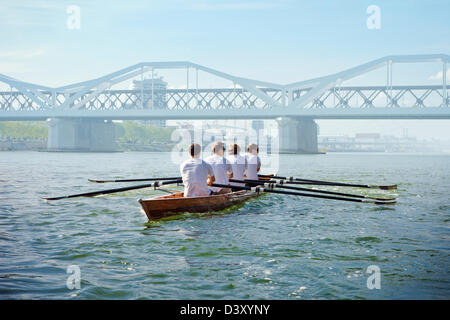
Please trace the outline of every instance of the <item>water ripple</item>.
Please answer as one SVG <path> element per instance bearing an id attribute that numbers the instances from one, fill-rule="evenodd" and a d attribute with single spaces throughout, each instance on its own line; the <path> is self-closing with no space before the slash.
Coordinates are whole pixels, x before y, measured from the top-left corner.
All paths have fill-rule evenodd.
<path id="1" fill-rule="evenodd" d="M 138 203 L 137 198 L 159 195 L 155 190 L 143 190 L 93 198 L 78 198 L 55 202 L 42 201 L 39 197 L 103 189 L 108 187 L 88 183 L 86 178 L 157 176 L 171 175 L 178 170 L 170 161 L 170 155 L 161 153 L 73 154 L 26 152 L 1 152 L 0 157 L 0 177 L 8 176 L 0 186 L 0 298 L 9 299 L 382 299 L 450 298 L 449 266 L 450 262 L 450 205 L 448 194 L 450 177 L 449 156 L 369 154 L 334 154 L 313 156 L 283 155 L 280 159 L 280 175 L 371 184 L 399 184 L 397 206 L 374 206 L 317 199 L 276 195 L 266 195 L 220 213 L 188 214 L 157 222 L 148 222 Z M 376 264 L 382 271 L 382 290 L 367 290 L 367 267 Z M 67 289 L 67 268 L 70 264 L 79 266 L 81 274 L 81 289 L 73 290 Z M 380 190 L 353 189 L 350 191 L 375 196 L 385 196 L 392 193 Z M 339 192 L 350 192 L 341 186 L 327 189 Z M 165 163 L 168 167 L 162 168 L 156 163 Z"/>

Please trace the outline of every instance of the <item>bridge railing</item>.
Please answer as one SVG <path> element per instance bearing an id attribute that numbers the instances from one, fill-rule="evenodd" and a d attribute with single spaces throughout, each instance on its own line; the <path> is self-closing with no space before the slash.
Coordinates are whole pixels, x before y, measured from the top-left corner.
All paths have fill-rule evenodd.
<path id="1" fill-rule="evenodd" d="M 122 90 L 107 90 L 95 96 L 78 109 L 85 110 L 121 110 L 158 109 L 181 110 L 242 109 L 266 109 L 271 107 L 267 102 L 254 95 L 250 92 L 242 89 L 168 89 L 164 90 Z M 11 111 L 28 111 L 45 110 L 51 108 L 38 105 L 33 100 L 17 91 L 4 91 L 0 93 L 0 112 Z M 260 89 L 276 101 L 281 101 L 282 97 L 281 90 L 275 89 Z M 57 106 L 63 105 L 70 95 L 62 93 L 55 93 L 55 99 Z M 91 93 L 87 92 L 86 94 L 76 99 L 69 107 L 77 104 Z M 42 94 L 52 98 L 52 92 L 42 92 Z"/>
<path id="2" fill-rule="evenodd" d="M 389 107 L 395 108 L 408 107 L 418 108 L 433 107 L 450 107 L 449 88 L 444 100 L 444 94 L 442 86 L 430 85 L 427 86 L 394 86 L 388 87 L 384 86 L 352 87 L 334 87 L 328 90 L 305 105 L 305 108 L 366 108 Z M 293 101 L 297 100 L 308 92 L 310 88 L 293 91 Z"/>
<path id="3" fill-rule="evenodd" d="M 271 105 L 246 90 L 224 88 L 226 89 L 178 89 L 156 90 L 152 91 L 148 90 L 107 90 L 97 95 L 83 105 L 79 110 L 129 110 L 150 109 L 187 110 L 210 110 L 271 109 Z M 447 92 L 447 100 L 445 104 L 441 86 L 394 86 L 390 87 L 382 86 L 360 87 L 335 87 L 326 91 L 303 107 L 306 108 L 366 108 L 389 107 L 395 108 L 408 107 L 415 107 L 420 108 L 441 106 L 450 107 L 450 92 Z M 40 92 L 49 99 L 55 98 L 56 107 L 39 105 L 27 96 L 17 91 L 2 91 L 0 95 L 0 112 L 17 111 L 41 111 L 58 108 L 62 105 L 70 95 L 62 93 Z M 281 90 L 267 88 L 261 90 L 275 101 L 282 103 L 283 95 Z M 312 89 L 304 88 L 292 92 L 292 101 L 294 102 Z M 77 104 L 79 100 L 83 100 L 90 93 L 88 92 L 72 103 Z"/>

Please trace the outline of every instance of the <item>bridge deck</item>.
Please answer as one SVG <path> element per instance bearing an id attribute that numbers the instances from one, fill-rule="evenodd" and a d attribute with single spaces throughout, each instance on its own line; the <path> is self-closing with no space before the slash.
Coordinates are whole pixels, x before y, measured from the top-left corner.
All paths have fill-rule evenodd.
<path id="1" fill-rule="evenodd" d="M 109 111 L 101 110 L 63 110 L 29 111 L 25 112 L 19 111 L 0 112 L 0 121 L 41 121 L 50 118 L 85 118 L 111 120 L 151 120 L 155 119 L 174 120 L 190 119 L 195 120 L 220 119 L 274 119 L 280 117 L 299 117 L 317 119 L 450 119 L 450 107 L 404 108 L 372 108 L 368 109 L 358 108 L 339 109 L 341 108 L 318 109 L 286 108 L 275 107 L 275 108 L 260 110 L 256 109 L 230 110 L 137 110 L 113 110 Z"/>

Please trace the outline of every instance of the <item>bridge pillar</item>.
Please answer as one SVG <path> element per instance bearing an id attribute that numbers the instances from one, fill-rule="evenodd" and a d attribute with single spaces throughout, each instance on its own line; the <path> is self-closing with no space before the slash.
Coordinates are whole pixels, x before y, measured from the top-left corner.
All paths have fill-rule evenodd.
<path id="1" fill-rule="evenodd" d="M 279 152 L 283 153 L 314 154 L 318 153 L 318 138 L 317 140 L 318 130 L 317 125 L 313 119 L 305 118 L 282 117 L 277 119 L 279 139 Z"/>
<path id="2" fill-rule="evenodd" d="M 114 126 L 112 122 L 108 121 L 93 119 L 68 119 L 52 118 L 49 122 L 48 141 L 47 145 L 48 151 L 75 152 L 111 152 L 115 151 L 115 141 Z"/>

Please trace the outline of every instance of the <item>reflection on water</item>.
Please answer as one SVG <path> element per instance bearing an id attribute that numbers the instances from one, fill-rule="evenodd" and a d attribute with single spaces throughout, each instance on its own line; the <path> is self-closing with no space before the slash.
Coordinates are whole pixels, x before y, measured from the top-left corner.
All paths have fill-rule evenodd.
<path id="1" fill-rule="evenodd" d="M 448 195 L 450 176 L 450 156 L 372 154 L 283 155 L 280 159 L 280 175 L 369 184 L 399 184 L 397 206 L 379 206 L 270 194 L 219 213 L 189 214 L 149 223 L 136 200 L 163 194 L 152 189 L 140 190 L 94 198 L 77 198 L 48 203 L 39 199 L 44 196 L 69 194 L 111 188 L 115 184 L 101 185 L 87 182 L 88 178 L 111 178 L 168 176 L 178 172 L 168 153 L 77 154 L 26 152 L 0 152 L 0 229 L 0 298 L 101 299 L 213 299 L 312 299 L 431 298 L 448 299 L 450 295 L 449 277 L 450 201 Z M 81 272 L 81 290 L 69 290 L 66 285 L 68 265 L 79 265 Z M 381 290 L 368 290 L 366 268 L 374 264 L 381 268 Z M 350 189 L 367 195 L 382 196 L 393 194 L 385 191 Z M 344 188 L 331 188 L 338 192 L 350 192 Z"/>

